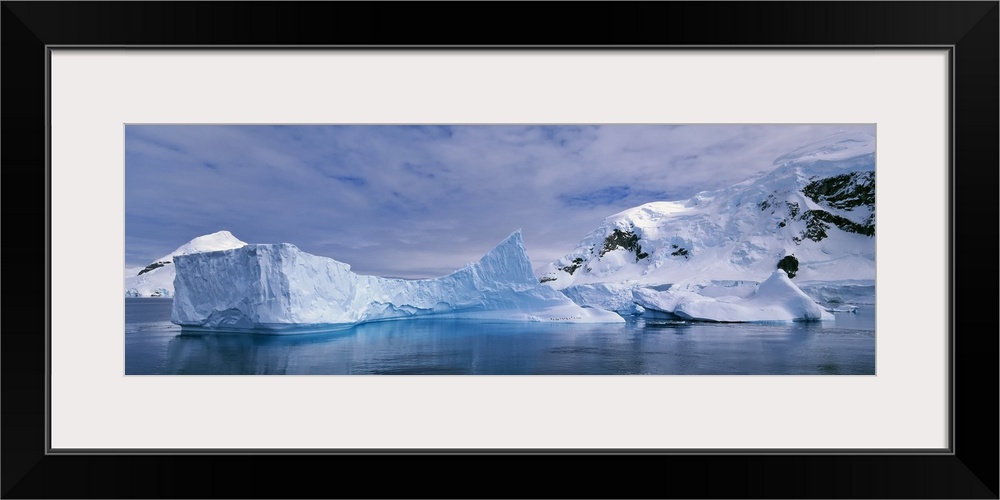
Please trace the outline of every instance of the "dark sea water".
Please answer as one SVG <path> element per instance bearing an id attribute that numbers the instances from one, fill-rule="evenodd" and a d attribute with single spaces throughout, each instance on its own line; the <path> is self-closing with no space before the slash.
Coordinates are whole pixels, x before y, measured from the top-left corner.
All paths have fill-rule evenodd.
<path id="1" fill-rule="evenodd" d="M 875 375 L 875 306 L 861 306 L 856 313 L 835 313 L 836 321 L 783 324 L 734 324 L 675 322 L 665 320 L 629 319 L 624 325 L 546 325 L 531 323 L 495 323 L 434 319 L 390 321 L 364 324 L 336 332 L 295 335 L 209 334 L 188 332 L 170 323 L 171 299 L 125 298 L 125 375 L 156 374 L 287 374 L 528 375 L 726 374 L 745 375 L 805 374 L 826 375 Z"/>

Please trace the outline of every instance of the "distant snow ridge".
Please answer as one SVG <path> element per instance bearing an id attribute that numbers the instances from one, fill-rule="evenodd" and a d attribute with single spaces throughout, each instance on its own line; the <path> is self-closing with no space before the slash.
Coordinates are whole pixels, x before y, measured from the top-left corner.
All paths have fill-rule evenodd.
<path id="1" fill-rule="evenodd" d="M 692 280 L 761 280 L 770 275 L 782 257 L 793 254 L 800 264 L 796 279 L 805 280 L 875 279 L 875 168 L 874 137 L 865 134 L 841 133 L 782 156 L 775 160 L 776 167 L 722 190 L 699 193 L 688 200 L 652 202 L 612 215 L 581 241 L 577 248 L 558 260 L 535 270 L 542 283 L 557 289 L 595 283 L 669 284 Z"/>
<path id="2" fill-rule="evenodd" d="M 193 329 L 290 333 L 346 327 L 363 322 L 428 316 L 465 319 L 581 323 L 622 323 L 624 319 L 611 312 L 579 306 L 558 291 L 539 284 L 531 269 L 520 231 L 516 231 L 478 261 L 444 277 L 420 280 L 408 280 L 359 275 L 351 272 L 349 264 L 303 252 L 291 244 L 255 244 L 229 250 L 176 256 L 174 261 L 177 271 L 171 322 Z"/>
<path id="3" fill-rule="evenodd" d="M 223 250 L 241 247 L 247 244 L 238 239 L 229 232 L 224 230 L 195 238 L 172 252 L 156 260 L 143 268 L 130 268 L 125 270 L 125 297 L 172 297 L 174 293 L 174 285 L 175 269 L 173 261 L 176 256 L 202 252 Z"/>

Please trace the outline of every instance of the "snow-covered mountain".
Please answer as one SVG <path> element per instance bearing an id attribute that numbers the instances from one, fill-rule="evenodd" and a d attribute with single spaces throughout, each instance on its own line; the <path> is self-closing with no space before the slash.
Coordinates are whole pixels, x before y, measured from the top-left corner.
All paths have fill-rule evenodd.
<path id="1" fill-rule="evenodd" d="M 623 318 L 613 312 L 581 307 L 560 292 L 539 284 L 531 269 L 521 236 L 518 230 L 480 259 L 446 276 L 432 279 L 408 280 L 361 275 L 351 272 L 349 265 L 330 258 L 307 254 L 291 244 L 253 244 L 230 250 L 176 256 L 176 294 L 173 301 L 172 322 L 189 328 L 230 331 L 267 331 L 273 333 L 300 333 L 306 329 L 324 330 L 371 321 L 432 316 L 442 318 L 569 323 L 623 323 Z"/>
<path id="2" fill-rule="evenodd" d="M 797 262 L 796 281 L 861 279 L 872 280 L 875 276 L 875 138 L 865 134 L 841 133 L 776 158 L 770 171 L 755 175 L 726 189 L 699 193 L 687 200 L 651 202 L 610 216 L 567 255 L 535 270 L 541 281 L 556 289 L 591 283 L 622 283 L 651 285 L 718 280 L 741 280 L 762 281 L 770 277 L 782 259 L 792 255 Z"/>
<path id="3" fill-rule="evenodd" d="M 195 238 L 168 254 L 141 268 L 126 268 L 125 273 L 125 297 L 172 297 L 174 293 L 175 266 L 173 264 L 174 256 L 237 248 L 247 245 L 227 231 L 225 230 Z"/>

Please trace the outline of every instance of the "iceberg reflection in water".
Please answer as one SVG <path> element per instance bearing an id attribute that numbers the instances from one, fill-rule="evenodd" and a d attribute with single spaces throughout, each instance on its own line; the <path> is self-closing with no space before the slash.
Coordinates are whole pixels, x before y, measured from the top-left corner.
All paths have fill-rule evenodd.
<path id="1" fill-rule="evenodd" d="M 490 323 L 450 319 L 417 319 L 366 323 L 344 330 L 296 335 L 207 334 L 183 331 L 169 342 L 167 368 L 169 373 L 333 374 L 526 374 L 563 373 L 573 368 L 546 360 L 545 353 L 563 346 L 577 344 L 579 339 L 606 336 L 610 339 L 624 337 L 626 325 L 557 325 L 505 322 Z"/>
<path id="2" fill-rule="evenodd" d="M 169 300 L 159 321 L 133 318 L 126 326 L 126 374 L 267 374 L 356 374 L 452 375 L 475 374 L 497 375 L 740 374 L 875 374 L 874 307 L 862 307 L 857 314 L 837 313 L 835 321 L 779 324 L 731 324 L 632 319 L 623 324 L 566 324 L 498 323 L 448 319 L 420 319 L 368 323 L 333 332 L 296 335 L 210 334 L 186 331 L 169 323 Z"/>

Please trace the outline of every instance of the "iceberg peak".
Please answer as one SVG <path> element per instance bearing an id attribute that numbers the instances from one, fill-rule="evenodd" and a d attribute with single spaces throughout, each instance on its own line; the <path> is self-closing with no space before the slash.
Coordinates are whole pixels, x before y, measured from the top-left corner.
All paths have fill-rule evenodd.
<path id="1" fill-rule="evenodd" d="M 526 253 L 521 230 L 519 229 L 513 232 L 491 250 L 485 254 L 481 260 L 486 258 L 491 255 L 500 252 L 517 252 Z"/>
<path id="2" fill-rule="evenodd" d="M 498 283 L 536 284 L 537 280 L 532 270 L 523 240 L 521 230 L 519 229 L 512 233 L 495 247 L 484 255 L 475 265 L 481 279 L 488 279 Z"/>

